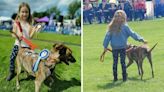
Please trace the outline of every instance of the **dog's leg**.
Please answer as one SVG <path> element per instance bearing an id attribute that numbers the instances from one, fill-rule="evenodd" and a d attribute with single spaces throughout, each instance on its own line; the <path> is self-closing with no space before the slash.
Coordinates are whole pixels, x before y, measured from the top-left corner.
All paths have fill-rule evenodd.
<path id="1" fill-rule="evenodd" d="M 16 87 L 18 91 L 20 88 L 19 80 L 19 76 L 21 72 L 21 65 L 18 58 L 16 60 L 17 65 L 17 69 L 16 82 Z"/>
<path id="2" fill-rule="evenodd" d="M 129 61 L 126 67 L 127 69 L 133 62 L 133 60 L 129 58 L 128 59 Z"/>
<path id="3" fill-rule="evenodd" d="M 136 61 L 137 66 L 138 70 L 138 74 L 141 75 L 140 67 L 138 61 Z"/>
<path id="4" fill-rule="evenodd" d="M 143 60 L 141 60 L 139 64 L 139 65 L 141 72 L 141 81 L 144 73 L 142 65 L 143 64 Z"/>
<path id="5" fill-rule="evenodd" d="M 40 87 L 41 85 L 41 81 L 40 81 L 36 79 L 35 82 L 35 92 L 39 92 Z"/>
<path id="6" fill-rule="evenodd" d="M 36 73 L 35 86 L 35 92 L 39 92 L 40 88 L 40 87 L 42 83 L 45 79 L 45 74 L 39 73 L 37 75 Z M 39 71 L 38 70 L 38 72 L 39 72 Z"/>
<path id="7" fill-rule="evenodd" d="M 152 78 L 154 78 L 154 73 L 153 69 L 152 60 L 151 54 L 150 52 L 147 56 L 149 62 L 151 67 L 152 73 Z"/>

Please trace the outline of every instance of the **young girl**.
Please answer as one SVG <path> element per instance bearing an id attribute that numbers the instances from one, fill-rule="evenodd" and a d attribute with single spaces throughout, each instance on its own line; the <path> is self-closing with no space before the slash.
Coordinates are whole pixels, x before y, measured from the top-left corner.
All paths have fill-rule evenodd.
<path id="1" fill-rule="evenodd" d="M 23 3 L 20 4 L 17 16 L 13 25 L 13 29 L 12 31 L 17 34 L 19 38 L 22 36 L 28 39 L 32 38 L 35 32 L 38 30 L 37 27 L 33 27 L 31 26 L 32 22 L 32 17 L 30 13 L 31 12 L 30 7 L 28 4 L 23 2 Z M 30 48 L 25 42 L 21 41 L 21 44 L 19 44 L 19 42 L 17 38 L 15 41 L 15 44 L 14 44 L 10 58 L 10 73 L 8 77 L 7 76 L 7 81 L 10 81 L 15 75 L 15 66 L 14 62 L 18 52 L 18 49 L 19 45 L 24 48 Z M 22 32 L 20 29 L 18 25 L 18 23 L 20 23 L 22 30 Z M 16 35 L 12 34 L 13 37 L 16 37 L 14 36 Z"/>
<path id="2" fill-rule="evenodd" d="M 140 42 L 142 42 L 146 43 L 146 41 L 136 33 L 132 31 L 129 27 L 126 22 L 126 15 L 124 11 L 122 10 L 117 10 L 115 13 L 113 18 L 109 25 L 108 30 L 105 37 L 103 45 L 104 47 L 104 52 L 105 52 L 109 49 L 107 48 L 109 43 L 109 41 L 112 48 L 113 60 L 113 71 L 114 81 L 117 81 L 118 80 L 117 75 L 117 70 L 118 58 L 120 54 L 120 58 L 122 69 L 123 82 L 124 81 L 128 80 L 127 79 L 126 66 L 125 62 L 126 52 L 127 40 L 130 35 L 133 39 L 134 39 Z"/>

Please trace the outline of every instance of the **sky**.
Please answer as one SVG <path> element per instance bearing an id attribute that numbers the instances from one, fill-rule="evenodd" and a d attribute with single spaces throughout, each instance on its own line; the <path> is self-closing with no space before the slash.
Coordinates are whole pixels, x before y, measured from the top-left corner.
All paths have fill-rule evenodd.
<path id="1" fill-rule="evenodd" d="M 32 14 L 34 11 L 39 12 L 44 11 L 54 6 L 55 6 L 59 7 L 57 8 L 60 9 L 62 15 L 66 15 L 68 11 L 67 10 L 69 4 L 74 1 L 80 1 L 78 0 L 0 0 L 0 16 L 12 17 L 10 16 L 14 13 L 17 13 L 19 5 L 21 2 L 26 2 L 30 5 L 31 11 Z"/>

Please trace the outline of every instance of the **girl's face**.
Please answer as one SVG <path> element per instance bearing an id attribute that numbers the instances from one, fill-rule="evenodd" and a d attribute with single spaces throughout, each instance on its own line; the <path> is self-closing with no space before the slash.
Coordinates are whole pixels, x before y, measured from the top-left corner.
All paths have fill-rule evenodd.
<path id="1" fill-rule="evenodd" d="M 26 21 L 28 19 L 29 15 L 29 10 L 26 6 L 22 6 L 24 7 L 21 7 L 19 14 L 20 18 L 22 21 Z"/>

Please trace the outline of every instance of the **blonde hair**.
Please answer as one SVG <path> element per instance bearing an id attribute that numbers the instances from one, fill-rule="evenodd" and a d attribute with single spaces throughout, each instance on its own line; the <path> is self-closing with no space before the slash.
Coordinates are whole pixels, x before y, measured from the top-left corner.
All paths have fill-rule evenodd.
<path id="1" fill-rule="evenodd" d="M 124 23 L 125 25 L 126 19 L 126 13 L 122 10 L 117 10 L 114 15 L 112 20 L 109 24 L 108 29 L 111 33 L 116 32 L 120 32 L 121 31 L 121 27 Z"/>
<path id="2" fill-rule="evenodd" d="M 19 6 L 19 7 L 16 19 L 14 20 L 19 20 L 20 16 L 19 15 L 21 8 L 25 6 L 25 8 L 26 6 L 29 12 L 29 15 L 27 19 L 27 22 L 30 24 L 32 24 L 32 18 L 30 6 L 29 7 L 28 3 L 22 2 Z"/>

